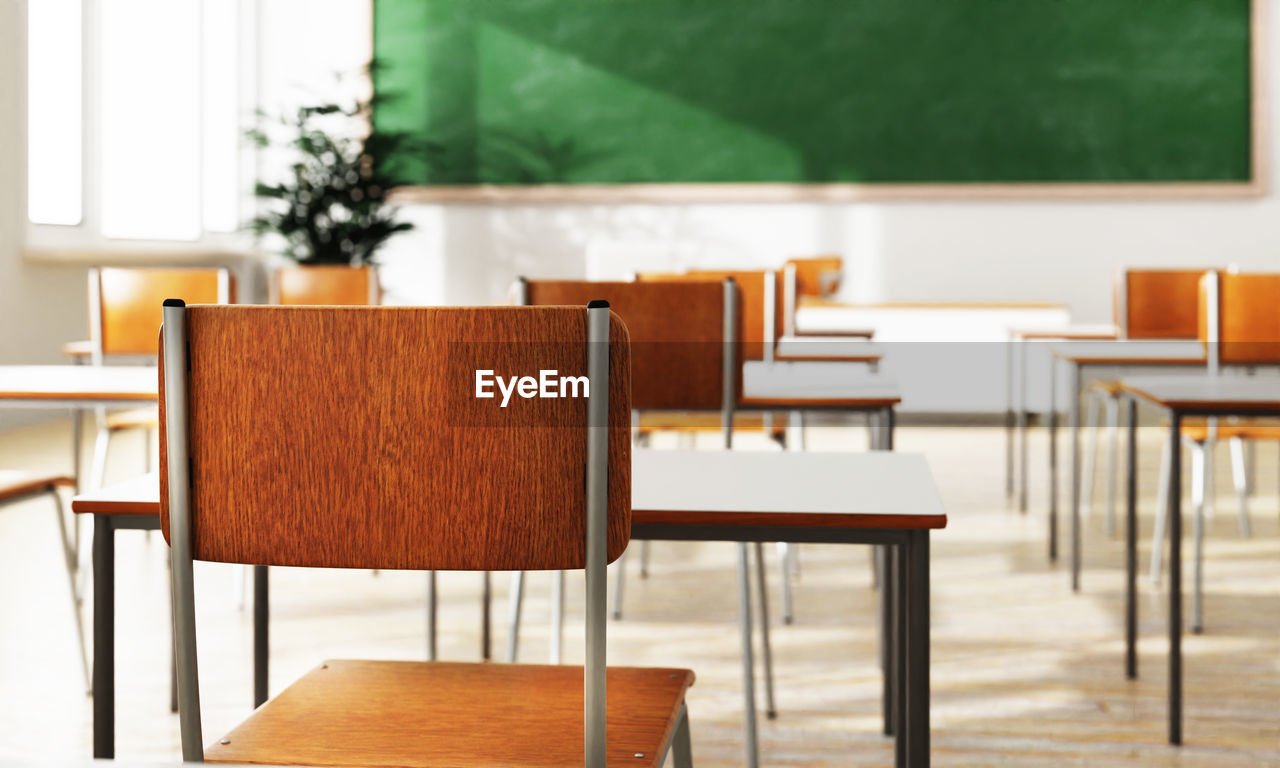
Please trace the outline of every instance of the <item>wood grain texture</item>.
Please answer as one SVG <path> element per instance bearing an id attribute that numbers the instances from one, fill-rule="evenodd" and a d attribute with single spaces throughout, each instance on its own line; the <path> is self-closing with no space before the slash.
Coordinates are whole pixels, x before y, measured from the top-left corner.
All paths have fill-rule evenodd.
<path id="1" fill-rule="evenodd" d="M 823 255 L 819 256 L 788 259 L 783 266 L 795 266 L 795 288 L 797 297 L 802 296 L 829 297 L 839 292 L 842 278 L 843 260 L 839 255 Z"/>
<path id="2" fill-rule="evenodd" d="M 760 271 L 708 270 L 692 270 L 684 273 L 637 273 L 636 280 L 643 282 L 689 282 L 712 281 L 719 283 L 728 278 L 733 278 L 739 289 L 739 300 L 737 334 L 741 357 L 745 360 L 764 360 L 765 320 L 765 288 L 767 276 L 772 274 L 776 287 L 774 338 L 780 337 L 783 329 L 782 279 L 779 273 Z"/>
<path id="3" fill-rule="evenodd" d="M 284 305 L 327 305 L 358 306 L 377 305 L 380 301 L 381 293 L 376 269 L 371 266 L 315 265 L 282 267 L 276 270 L 273 277 L 272 293 L 273 303 Z"/>
<path id="4" fill-rule="evenodd" d="M 454 570 L 530 570 L 583 568 L 585 541 L 586 398 L 513 399 L 504 410 L 497 399 L 475 398 L 475 370 L 491 369 L 504 376 L 535 376 L 544 368 L 569 376 L 586 375 L 586 307 L 410 308 L 199 306 L 186 309 L 189 346 L 188 436 L 194 472 L 192 499 L 193 554 L 196 559 L 269 565 Z M 613 561 L 626 547 L 630 526 L 629 350 L 625 328 L 615 314 L 611 319 L 608 556 Z M 166 450 L 161 442 L 162 528 L 168 531 Z"/>
<path id="5" fill-rule="evenodd" d="M 1122 283 L 1116 290 L 1124 292 L 1124 317 L 1120 317 L 1119 294 L 1117 292 L 1116 323 L 1126 328 L 1126 337 L 1130 339 L 1195 339 L 1198 333 L 1198 309 L 1199 283 L 1207 269 L 1129 269 L 1123 274 Z"/>
<path id="6" fill-rule="evenodd" d="M 1241 273 L 1225 272 L 1220 275 L 1220 326 L 1221 332 L 1220 361 L 1227 365 L 1272 364 L 1280 362 L 1280 273 Z"/>
<path id="7" fill-rule="evenodd" d="M 581 667 L 429 662 L 330 661 L 316 668 L 262 706 L 224 738 L 206 748 L 206 759 L 213 762 L 322 766 L 356 766 L 412 768 L 473 766 L 477 768 L 566 767 L 583 765 L 583 671 Z M 690 670 L 616 667 L 607 670 L 607 727 L 608 759 L 611 765 L 658 768 L 686 690 L 695 680 Z"/>
<path id="8" fill-rule="evenodd" d="M 0 503 L 36 492 L 74 485 L 76 481 L 72 477 L 55 474 L 36 473 L 19 470 L 8 470 L 0 469 Z"/>
<path id="9" fill-rule="evenodd" d="M 627 327 L 631 343 L 631 407 L 640 410 L 719 410 L 722 402 L 724 289 L 720 281 L 699 281 L 674 283 L 555 281 L 528 281 L 526 299 L 530 305 L 581 305 L 592 299 L 605 299 Z"/>
<path id="10" fill-rule="evenodd" d="M 161 324 L 163 300 L 170 298 L 182 299 L 189 304 L 215 304 L 219 302 L 219 283 L 225 280 L 229 286 L 228 302 L 235 303 L 235 278 L 228 270 L 219 268 L 113 268 L 101 268 L 98 273 L 101 299 L 101 338 L 92 340 L 100 345 L 103 355 L 141 355 L 152 356 L 156 354 L 156 335 Z"/>

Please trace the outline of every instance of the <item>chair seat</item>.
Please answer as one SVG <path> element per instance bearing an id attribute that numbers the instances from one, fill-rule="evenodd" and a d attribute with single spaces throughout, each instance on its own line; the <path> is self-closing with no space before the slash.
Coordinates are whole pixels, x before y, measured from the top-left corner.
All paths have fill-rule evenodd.
<path id="1" fill-rule="evenodd" d="M 17 470 L 0 470 L 0 502 L 6 501 L 30 494 L 53 489 L 60 486 L 72 486 L 75 482 L 73 478 L 66 476 L 54 474 L 46 474 Z"/>
<path id="2" fill-rule="evenodd" d="M 154 406 L 145 407 L 109 412 L 106 417 L 106 427 L 111 430 L 118 430 L 148 428 L 157 428 L 159 424 L 158 407 Z"/>
<path id="3" fill-rule="evenodd" d="M 641 412 L 639 419 L 638 430 L 642 435 L 658 431 L 703 432 L 720 431 L 722 427 L 720 414 L 709 412 Z M 765 427 L 762 413 L 743 413 L 734 415 L 734 431 L 744 431 L 761 430 Z M 785 417 L 775 417 L 772 429 L 772 434 L 778 435 L 784 432 L 787 421 Z"/>
<path id="4" fill-rule="evenodd" d="M 1120 380 L 1095 380 L 1090 382 L 1089 387 L 1102 392 L 1111 397 L 1117 397 L 1122 391 Z"/>
<path id="5" fill-rule="evenodd" d="M 206 749 L 206 760 L 216 762 L 325 766 L 355 766 L 413 768 L 432 766 L 476 766 L 482 768 L 583 765 L 583 671 L 582 667 L 431 662 L 327 661 L 271 699 L 225 737 Z M 685 669 L 608 668 L 607 679 L 608 718 L 607 723 L 608 761 L 613 764 L 642 768 L 659 765 L 694 673 Z"/>
<path id="6" fill-rule="evenodd" d="M 1217 426 L 1217 439 L 1224 440 L 1238 438 L 1249 440 L 1280 440 L 1280 421 L 1273 419 L 1254 419 L 1235 421 L 1219 419 Z M 1195 442 L 1205 442 L 1208 438 L 1208 422 L 1202 419 L 1184 421 L 1182 429 L 1183 438 Z"/>

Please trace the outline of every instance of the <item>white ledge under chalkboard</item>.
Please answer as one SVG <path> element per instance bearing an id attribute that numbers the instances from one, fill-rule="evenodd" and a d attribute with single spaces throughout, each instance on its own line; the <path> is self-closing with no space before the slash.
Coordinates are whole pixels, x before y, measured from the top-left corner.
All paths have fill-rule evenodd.
<path id="1" fill-rule="evenodd" d="M 886 201 L 1053 200 L 1131 200 L 1256 198 L 1267 194 L 1267 185 L 1259 178 L 1245 182 L 1059 183 L 888 184 L 684 183 L 497 185 L 430 185 L 401 187 L 393 191 L 391 200 L 401 204 L 623 204 L 764 203 Z"/>

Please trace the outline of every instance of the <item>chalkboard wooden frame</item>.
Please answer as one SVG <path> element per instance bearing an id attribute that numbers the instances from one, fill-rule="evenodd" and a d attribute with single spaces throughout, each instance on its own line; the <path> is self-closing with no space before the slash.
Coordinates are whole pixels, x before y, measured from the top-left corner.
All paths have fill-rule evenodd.
<path id="1" fill-rule="evenodd" d="M 413 185 L 394 189 L 390 198 L 397 203 L 443 204 L 559 204 L 835 203 L 911 201 L 1040 200 L 1118 200 L 1241 199 L 1262 197 L 1268 193 L 1267 78 L 1268 13 L 1266 0 L 1250 0 L 1250 81 L 1251 95 L 1250 180 L 1221 182 L 1042 182 L 1014 183 L 679 183 L 479 185 Z M 370 17 L 373 13 L 373 0 L 369 0 Z"/>

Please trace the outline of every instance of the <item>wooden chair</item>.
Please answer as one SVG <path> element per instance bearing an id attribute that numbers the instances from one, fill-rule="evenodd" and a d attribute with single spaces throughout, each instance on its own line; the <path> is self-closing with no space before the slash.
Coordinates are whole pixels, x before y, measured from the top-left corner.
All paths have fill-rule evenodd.
<path id="1" fill-rule="evenodd" d="M 154 360 L 156 356 L 156 338 L 161 322 L 161 304 L 167 298 L 177 297 L 193 303 L 235 303 L 235 283 L 233 275 L 226 268 L 127 268 L 106 267 L 90 269 L 88 279 L 90 334 L 90 361 L 98 366 L 120 358 L 143 358 Z M 110 442 L 113 436 L 123 430 L 142 429 L 147 431 L 146 450 L 147 469 L 151 466 L 150 431 L 158 426 L 158 416 L 154 406 L 114 411 L 96 410 L 98 429 L 90 472 L 90 488 L 100 488 L 104 482 Z"/>
<path id="2" fill-rule="evenodd" d="M 381 292 L 377 272 L 374 266 L 316 265 L 312 266 L 290 266 L 277 269 L 270 284 L 270 303 L 284 305 L 374 306 L 380 304 Z"/>
<path id="3" fill-rule="evenodd" d="M 161 524 L 171 545 L 183 760 L 330 766 L 551 766 L 660 765 L 669 747 L 680 767 L 692 764 L 684 696 L 694 674 L 678 669 L 605 668 L 605 566 L 626 548 L 630 532 L 629 347 L 626 328 L 603 301 L 576 307 L 503 308 L 191 307 L 167 300 L 163 330 Z M 430 570 L 585 569 L 587 577 L 586 667 L 359 661 L 325 661 L 206 749 L 201 729 L 192 577 L 194 560 L 292 566 Z M 478 369 L 509 377 L 549 370 L 587 380 L 589 398 L 515 399 L 505 408 L 476 394 Z"/>
<path id="4" fill-rule="evenodd" d="M 1192 340 L 1198 337 L 1197 306 L 1200 280 L 1206 269 L 1127 269 L 1118 275 L 1113 285 L 1113 311 L 1119 339 L 1136 340 Z M 1083 423 L 1089 433 L 1085 438 L 1082 464 L 1081 497 L 1084 514 L 1092 511 L 1100 409 L 1105 413 L 1107 435 L 1105 531 L 1109 537 L 1115 534 L 1117 487 L 1116 457 L 1119 451 L 1119 416 L 1120 392 L 1118 380 L 1099 380 L 1090 383 L 1086 396 L 1086 411 Z"/>
<path id="5" fill-rule="evenodd" d="M 791 258 L 784 263 L 782 271 L 781 293 L 783 307 L 780 334 L 788 336 L 800 335 L 795 326 L 795 315 L 799 298 L 806 297 L 829 299 L 839 292 L 842 277 L 843 263 L 841 257 L 833 255 L 803 258 Z"/>
<path id="6" fill-rule="evenodd" d="M 1225 367 L 1245 368 L 1280 365 L 1280 273 L 1252 274 L 1216 270 L 1204 273 L 1199 282 L 1198 309 L 1198 334 L 1207 346 L 1209 375 L 1221 375 Z M 1238 501 L 1238 523 L 1241 536 L 1253 535 L 1248 504 L 1249 486 L 1244 447 L 1248 441 L 1280 440 L 1280 423 L 1273 419 L 1202 419 L 1185 422 L 1181 433 L 1183 442 L 1192 449 L 1193 538 L 1195 548 L 1192 631 L 1202 632 L 1204 624 L 1203 595 L 1203 553 L 1205 512 L 1213 497 L 1213 450 L 1218 440 L 1229 441 L 1234 483 Z M 1159 580 L 1168 513 L 1167 480 L 1169 453 L 1174 447 L 1166 445 L 1162 464 L 1152 556 L 1152 580 Z"/>
<path id="7" fill-rule="evenodd" d="M 631 408 L 633 425 L 638 423 L 637 414 L 645 411 L 694 413 L 719 419 L 724 448 L 731 448 L 735 406 L 741 391 L 742 359 L 745 345 L 737 343 L 739 287 L 732 276 L 717 280 L 661 280 L 637 282 L 542 281 L 519 280 L 513 291 L 517 302 L 537 306 L 580 304 L 591 296 L 603 296 L 629 329 L 632 354 Z M 769 718 L 775 715 L 764 564 L 762 544 L 755 543 L 756 575 L 758 581 L 767 711 Z M 513 582 L 508 659 L 514 660 L 523 582 Z M 557 662 L 562 613 L 559 607 L 563 589 L 557 584 L 553 585 L 552 661 Z M 625 563 L 621 558 L 615 571 L 613 616 L 620 619 L 625 585 Z M 739 590 L 745 595 L 751 594 L 744 571 L 740 573 Z M 741 545 L 740 555 L 746 557 L 746 544 Z"/>
<path id="8" fill-rule="evenodd" d="M 74 478 L 58 475 L 33 473 L 15 470 L 0 470 L 0 506 L 5 506 L 40 496 L 47 496 L 53 503 L 55 516 L 59 527 L 60 541 L 68 582 L 86 688 L 86 692 L 91 692 L 91 680 L 82 617 L 80 611 L 80 598 L 76 583 L 77 555 L 67 526 L 59 489 L 75 485 Z"/>

